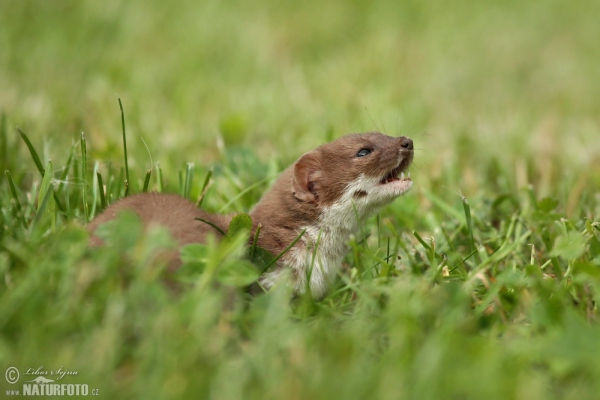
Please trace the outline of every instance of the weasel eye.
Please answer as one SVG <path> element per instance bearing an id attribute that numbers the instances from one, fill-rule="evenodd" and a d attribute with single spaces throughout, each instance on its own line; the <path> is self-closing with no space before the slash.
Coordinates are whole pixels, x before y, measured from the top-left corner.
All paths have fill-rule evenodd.
<path id="1" fill-rule="evenodd" d="M 356 157 L 363 157 L 368 155 L 373 151 L 371 150 L 366 148 L 362 148 L 356 155 Z"/>

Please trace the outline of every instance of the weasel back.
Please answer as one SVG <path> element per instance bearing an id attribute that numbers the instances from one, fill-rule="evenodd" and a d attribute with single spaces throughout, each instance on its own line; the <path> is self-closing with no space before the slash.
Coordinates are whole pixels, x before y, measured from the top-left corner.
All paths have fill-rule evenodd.
<path id="1" fill-rule="evenodd" d="M 225 232 L 233 216 L 227 215 L 210 214 L 196 207 L 194 203 L 178 195 L 158 193 L 144 193 L 123 198 L 113 204 L 88 224 L 88 231 L 94 233 L 98 226 L 115 218 L 122 210 L 129 210 L 138 215 L 145 228 L 155 225 L 159 225 L 168 228 L 172 236 L 181 245 L 200 242 L 204 242 L 207 234 L 212 233 L 220 237 L 219 231 L 205 223 L 195 219 L 200 218 L 210 221 Z M 95 245 L 101 245 L 102 241 L 94 236 L 91 242 Z"/>

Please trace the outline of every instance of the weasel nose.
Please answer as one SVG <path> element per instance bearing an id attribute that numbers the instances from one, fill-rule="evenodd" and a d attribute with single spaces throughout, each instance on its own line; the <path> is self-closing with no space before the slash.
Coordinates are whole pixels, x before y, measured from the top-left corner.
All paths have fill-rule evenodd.
<path id="1" fill-rule="evenodd" d="M 401 139 L 401 147 L 408 150 L 413 150 L 413 142 L 410 138 L 406 137 L 405 137 Z"/>

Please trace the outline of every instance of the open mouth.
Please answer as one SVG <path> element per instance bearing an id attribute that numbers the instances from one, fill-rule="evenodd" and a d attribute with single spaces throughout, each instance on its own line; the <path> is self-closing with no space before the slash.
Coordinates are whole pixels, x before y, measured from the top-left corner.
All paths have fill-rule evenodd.
<path id="1" fill-rule="evenodd" d="M 407 167 L 406 162 L 405 164 L 404 160 L 381 179 L 380 184 L 387 184 L 392 182 L 405 181 L 411 181 L 411 176 L 409 171 L 406 177 L 404 171 Z"/>

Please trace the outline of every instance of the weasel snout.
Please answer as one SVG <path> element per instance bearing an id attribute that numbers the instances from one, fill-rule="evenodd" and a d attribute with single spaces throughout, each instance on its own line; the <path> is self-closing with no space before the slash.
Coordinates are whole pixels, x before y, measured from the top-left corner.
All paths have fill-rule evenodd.
<path id="1" fill-rule="evenodd" d="M 411 151 L 409 150 L 413 150 L 413 140 L 407 137 L 403 137 L 402 139 L 401 137 L 401 144 L 400 144 L 402 148 Z"/>
<path id="2" fill-rule="evenodd" d="M 414 148 L 412 139 L 408 137 L 400 137 L 396 139 L 399 140 L 398 155 L 400 159 L 400 163 L 392 172 L 393 174 L 398 175 L 398 173 L 402 172 L 409 167 L 412 161 L 414 154 Z"/>

